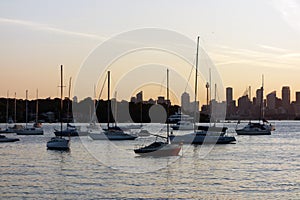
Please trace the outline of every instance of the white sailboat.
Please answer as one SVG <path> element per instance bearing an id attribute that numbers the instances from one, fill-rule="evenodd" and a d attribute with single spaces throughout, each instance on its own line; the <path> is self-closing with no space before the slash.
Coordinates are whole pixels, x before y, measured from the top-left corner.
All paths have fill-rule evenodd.
<path id="1" fill-rule="evenodd" d="M 275 127 L 269 123 L 268 122 L 268 121 L 264 119 L 264 109 L 263 96 L 264 82 L 264 78 L 262 75 L 262 85 L 260 90 L 261 94 L 260 105 L 260 114 L 259 121 L 256 123 L 250 121 L 246 126 L 240 129 L 237 129 L 235 130 L 238 135 L 271 135 L 271 131 L 275 130 Z"/>
<path id="2" fill-rule="evenodd" d="M 194 130 L 193 132 L 188 134 L 175 136 L 176 135 L 171 135 L 170 137 L 172 141 L 172 142 L 176 143 L 197 144 L 204 144 L 202 143 L 209 144 L 207 143 L 216 144 L 226 144 L 231 143 L 236 141 L 235 137 L 231 136 L 227 136 L 224 131 L 226 129 L 225 127 L 205 126 L 196 126 L 195 122 L 196 118 L 196 105 L 195 103 L 194 114 Z M 198 36 L 197 41 L 197 46 L 196 61 L 195 82 L 195 102 L 197 102 L 197 98 L 198 76 L 198 62 L 199 44 L 199 40 L 200 38 Z"/>
<path id="3" fill-rule="evenodd" d="M 51 138 L 51 140 L 47 142 L 47 148 L 51 150 L 69 150 L 70 148 L 70 136 L 69 139 L 66 139 L 62 137 L 62 133 L 60 136 L 58 136 Z M 62 114 L 63 110 L 63 65 L 61 65 L 61 98 L 60 115 L 60 121 L 61 133 L 63 130 Z"/>
<path id="4" fill-rule="evenodd" d="M 105 131 L 103 132 L 94 131 L 89 134 L 89 136 L 94 140 L 133 140 L 137 138 L 137 136 L 128 134 L 124 132 L 121 128 L 117 127 L 116 125 L 112 127 L 110 125 L 110 107 L 111 109 L 110 102 L 111 104 L 110 97 L 110 72 L 109 70 L 107 74 L 108 84 L 108 99 L 107 103 L 108 107 L 107 106 L 108 114 L 107 112 L 108 117 L 107 122 L 107 128 L 103 130 Z"/>
<path id="5" fill-rule="evenodd" d="M 26 90 L 26 124 L 25 128 L 14 131 L 18 134 L 16 135 L 43 135 L 43 128 L 38 126 L 37 125 L 38 122 L 36 121 L 35 125 L 37 126 L 28 127 L 28 90 Z M 37 117 L 38 115 L 38 96 L 37 99 L 36 104 L 37 102 L 36 111 L 36 115 Z M 37 92 L 37 97 L 38 95 L 38 90 Z M 38 120 L 38 119 L 36 116 L 36 120 Z"/>

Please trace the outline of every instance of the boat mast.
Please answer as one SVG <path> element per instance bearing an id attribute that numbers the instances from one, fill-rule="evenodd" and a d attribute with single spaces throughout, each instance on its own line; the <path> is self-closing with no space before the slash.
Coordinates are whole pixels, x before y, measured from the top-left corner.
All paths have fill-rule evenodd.
<path id="1" fill-rule="evenodd" d="M 38 122 L 38 88 L 36 91 L 36 125 Z"/>
<path id="2" fill-rule="evenodd" d="M 169 69 L 167 69 L 167 140 L 168 144 L 170 144 L 169 131 L 169 119 L 168 121 L 169 113 Z"/>
<path id="3" fill-rule="evenodd" d="M 261 92 L 260 107 L 260 114 L 259 121 L 264 118 L 264 110 L 263 112 L 264 107 L 263 102 L 264 104 L 263 100 L 263 96 L 264 84 L 264 75 L 262 75 L 262 81 Z"/>
<path id="4" fill-rule="evenodd" d="M 67 124 L 69 121 L 70 107 L 70 100 L 71 86 L 72 77 L 70 77 L 69 82 L 69 88 L 68 97 L 68 101 L 67 116 Z M 68 125 L 67 128 L 68 130 Z"/>
<path id="5" fill-rule="evenodd" d="M 196 64 L 195 79 L 195 84 L 194 99 L 194 132 L 196 132 L 196 123 L 195 125 L 197 116 L 196 112 L 197 114 L 196 108 L 197 108 L 196 104 L 197 100 L 197 92 L 198 80 L 197 75 L 198 77 L 198 61 L 199 45 L 199 38 L 200 38 L 198 35 L 197 40 L 197 44 L 196 59 Z"/>
<path id="6" fill-rule="evenodd" d="M 26 126 L 25 126 L 27 129 L 28 117 L 28 90 L 26 90 Z"/>
<path id="7" fill-rule="evenodd" d="M 110 72 L 109 70 L 107 74 L 108 80 L 108 99 L 107 106 L 108 104 L 107 110 L 107 114 L 108 118 L 107 121 L 108 119 L 107 124 L 107 129 L 109 129 L 110 114 Z"/>
<path id="8" fill-rule="evenodd" d="M 61 89 L 61 100 L 60 105 L 61 103 L 60 110 L 60 121 L 61 127 L 60 125 L 61 131 L 61 137 L 62 139 L 62 134 L 63 124 L 62 119 L 63 105 L 63 65 L 61 65 L 61 87 L 60 85 Z"/>
<path id="9" fill-rule="evenodd" d="M 15 103 L 14 108 L 14 123 L 16 123 L 16 104 L 17 102 L 16 97 L 16 93 L 15 91 L 15 94 L 14 105 Z"/>
<path id="10" fill-rule="evenodd" d="M 8 111 L 9 103 L 9 91 L 7 91 L 7 98 L 6 111 L 6 129 L 8 129 L 8 116 L 9 114 L 8 113 L 9 109 Z"/>
<path id="11" fill-rule="evenodd" d="M 115 127 L 117 127 L 117 91 L 115 91 L 115 101 L 114 114 Z"/>

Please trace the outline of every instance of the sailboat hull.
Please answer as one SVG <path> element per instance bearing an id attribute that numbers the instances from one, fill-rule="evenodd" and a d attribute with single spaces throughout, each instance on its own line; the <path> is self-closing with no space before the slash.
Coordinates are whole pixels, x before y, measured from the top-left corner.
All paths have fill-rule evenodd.
<path id="1" fill-rule="evenodd" d="M 271 131 L 266 130 L 256 131 L 248 131 L 241 129 L 237 130 L 236 131 L 237 135 L 271 135 Z"/>
<path id="2" fill-rule="evenodd" d="M 181 149 L 181 145 L 175 144 L 171 144 L 160 142 L 155 142 L 151 144 L 151 145 L 137 149 L 134 150 L 135 153 L 141 156 L 155 156 L 159 157 L 166 156 L 178 156 Z"/>
<path id="3" fill-rule="evenodd" d="M 41 128 L 24 128 L 26 129 L 17 130 L 14 132 L 18 135 L 43 135 L 44 133 L 43 134 L 43 129 Z"/>
<path id="4" fill-rule="evenodd" d="M 19 141 L 19 139 L 17 138 L 7 138 L 6 136 L 2 135 L 0 135 L 0 143 L 13 142 Z"/>
<path id="5" fill-rule="evenodd" d="M 172 143 L 176 143 L 191 144 L 227 144 L 232 143 L 236 141 L 235 137 L 231 136 L 219 136 L 201 135 L 192 133 L 192 134 L 181 135 L 177 136 L 170 136 Z"/>
<path id="6" fill-rule="evenodd" d="M 89 136 L 94 140 L 134 140 L 138 137 L 136 136 L 130 135 L 125 133 L 121 131 L 117 132 L 105 131 L 107 132 L 99 133 L 90 133 Z"/>
<path id="7" fill-rule="evenodd" d="M 49 141 L 47 143 L 47 148 L 50 150 L 69 150 L 69 140 L 62 138 L 54 137 L 56 138 L 53 138 Z"/>
<path id="8" fill-rule="evenodd" d="M 8 129 L 3 129 L 5 130 L 0 130 L 0 133 L 6 133 L 4 134 L 11 133 L 15 133 L 15 131 Z"/>
<path id="9" fill-rule="evenodd" d="M 80 131 L 80 132 L 76 130 L 69 130 L 71 129 L 67 130 L 67 129 L 62 131 L 56 130 L 55 130 L 54 134 L 57 136 L 63 136 L 68 137 L 68 136 L 72 137 L 83 136 L 87 136 L 88 134 L 88 132 L 84 132 Z"/>

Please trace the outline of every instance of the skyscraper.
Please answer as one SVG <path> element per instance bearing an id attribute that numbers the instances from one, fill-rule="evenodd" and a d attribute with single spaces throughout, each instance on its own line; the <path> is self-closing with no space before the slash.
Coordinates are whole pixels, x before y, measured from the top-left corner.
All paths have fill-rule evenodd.
<path id="1" fill-rule="evenodd" d="M 272 110 L 276 108 L 276 99 L 277 101 L 276 95 L 276 91 L 275 91 L 271 92 L 271 93 L 267 95 L 267 107 Z"/>
<path id="2" fill-rule="evenodd" d="M 191 104 L 190 103 L 190 97 L 188 93 L 186 92 L 184 92 L 181 96 L 181 106 L 183 111 L 190 111 Z"/>
<path id="3" fill-rule="evenodd" d="M 283 86 L 282 89 L 282 105 L 287 111 L 290 105 L 290 90 L 289 86 Z"/>
<path id="4" fill-rule="evenodd" d="M 262 88 L 258 89 L 256 91 L 256 105 L 260 106 L 263 101 L 263 92 Z"/>
<path id="5" fill-rule="evenodd" d="M 233 89 L 231 87 L 227 87 L 226 90 L 226 102 L 228 106 L 233 100 Z"/>
<path id="6" fill-rule="evenodd" d="M 141 90 L 138 94 L 137 92 L 136 99 L 137 104 L 138 103 L 142 103 L 143 101 L 143 93 Z"/>
<path id="7" fill-rule="evenodd" d="M 296 104 L 300 104 L 300 92 L 296 92 Z"/>

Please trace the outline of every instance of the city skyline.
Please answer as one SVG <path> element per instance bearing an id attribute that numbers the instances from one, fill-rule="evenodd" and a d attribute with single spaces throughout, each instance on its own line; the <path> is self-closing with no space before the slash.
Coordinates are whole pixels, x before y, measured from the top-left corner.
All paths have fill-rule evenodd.
<path id="1" fill-rule="evenodd" d="M 166 1 L 161 3 L 142 1 L 91 1 L 87 4 L 83 1 L 72 1 L 72 8 L 68 2 L 51 1 L 46 6 L 41 2 L 33 0 L 29 2 L 9 1 L 0 2 L 1 55 L 1 59 L 0 96 L 5 97 L 9 89 L 12 98 L 16 91 L 18 98 L 25 98 L 25 90 L 30 90 L 29 99 L 35 99 L 35 91 L 38 87 L 41 98 L 60 96 L 57 87 L 59 83 L 59 67 L 62 63 L 65 68 L 65 82 L 71 77 L 75 80 L 81 65 L 87 57 L 97 46 L 111 37 L 127 31 L 141 28 L 150 27 L 172 30 L 182 34 L 196 42 L 196 38 L 200 35 L 200 44 L 206 51 L 216 66 L 223 81 L 223 85 L 235 88 L 234 98 L 241 95 L 250 84 L 252 88 L 259 88 L 261 74 L 265 74 L 265 92 L 269 93 L 275 90 L 279 91 L 282 85 L 289 85 L 291 89 L 296 91 L 300 90 L 300 83 L 297 76 L 300 72 L 300 42 L 298 38 L 300 29 L 299 18 L 300 4 L 295 0 L 249 1 L 242 2 L 233 0 L 224 2 L 216 1 L 192 1 L 185 3 L 178 1 Z M 205 102 L 205 95 L 199 95 L 200 102 Z M 199 85 L 199 89 L 205 87 L 206 80 Z M 89 89 L 93 94 L 93 82 Z M 295 99 L 295 94 L 291 92 L 291 99 Z M 184 16 L 176 14 L 185 12 Z M 170 64 L 176 65 L 174 59 Z"/>

